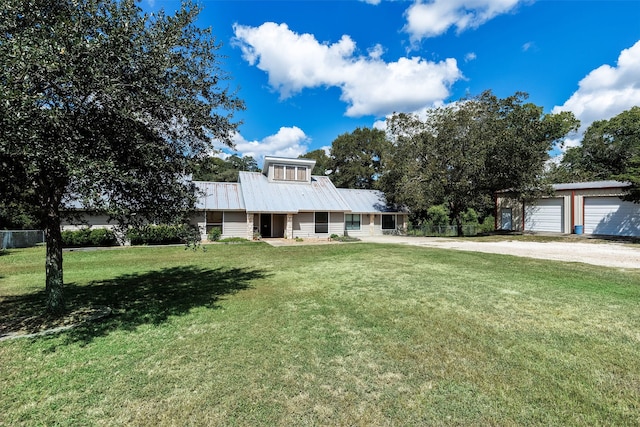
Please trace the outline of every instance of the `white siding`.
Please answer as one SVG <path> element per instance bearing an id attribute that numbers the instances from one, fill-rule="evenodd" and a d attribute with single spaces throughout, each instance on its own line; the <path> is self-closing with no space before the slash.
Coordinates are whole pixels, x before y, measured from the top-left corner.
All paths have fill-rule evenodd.
<path id="1" fill-rule="evenodd" d="M 327 237 L 334 234 L 341 236 L 344 234 L 344 227 L 345 229 L 344 220 L 344 212 L 333 212 L 329 214 L 329 232 Z M 325 235 L 321 235 L 318 237 L 325 237 Z"/>
<path id="2" fill-rule="evenodd" d="M 550 232 L 564 232 L 564 219 L 563 198 L 550 198 L 546 199 L 540 199 L 533 204 L 525 207 L 525 231 Z"/>
<path id="3" fill-rule="evenodd" d="M 300 237 L 309 237 L 315 235 L 314 212 L 304 212 L 294 215 L 293 220 L 293 238 Z"/>
<path id="4" fill-rule="evenodd" d="M 223 231 L 222 238 L 232 237 L 236 237 L 247 238 L 247 217 L 246 212 L 242 211 L 232 211 L 228 212 L 224 212 L 223 223 Z"/>
<path id="5" fill-rule="evenodd" d="M 587 234 L 593 234 L 623 236 L 640 236 L 640 205 L 624 201 L 617 197 L 584 197 L 584 232 Z"/>

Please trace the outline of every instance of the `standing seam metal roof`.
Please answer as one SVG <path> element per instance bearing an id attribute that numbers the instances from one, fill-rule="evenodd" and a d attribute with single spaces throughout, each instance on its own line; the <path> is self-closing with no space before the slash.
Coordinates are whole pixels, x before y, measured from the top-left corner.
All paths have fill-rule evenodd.
<path id="1" fill-rule="evenodd" d="M 199 195 L 196 205 L 196 209 L 217 210 L 245 210 L 245 205 L 241 187 L 239 183 L 213 182 L 194 182 L 198 190 L 204 194 Z"/>
<path id="2" fill-rule="evenodd" d="M 388 205 L 383 192 L 377 190 L 347 189 L 338 188 L 337 190 L 343 198 L 350 206 L 353 213 L 375 213 L 396 212 L 400 211 L 392 206 Z"/>
<path id="3" fill-rule="evenodd" d="M 328 177 L 322 176 L 312 176 L 311 183 L 279 182 L 269 182 L 268 178 L 261 173 L 253 172 L 240 172 L 239 177 L 247 212 L 296 213 L 302 211 L 338 211 L 347 212 L 352 209 L 342 197 Z"/>

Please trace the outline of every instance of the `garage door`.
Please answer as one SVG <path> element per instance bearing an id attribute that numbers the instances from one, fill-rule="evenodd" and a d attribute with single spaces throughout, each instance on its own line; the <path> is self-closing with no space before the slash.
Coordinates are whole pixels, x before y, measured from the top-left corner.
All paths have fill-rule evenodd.
<path id="1" fill-rule="evenodd" d="M 640 205 L 624 201 L 617 197 L 590 197 L 584 199 L 584 232 L 588 234 L 595 234 L 621 236 L 640 236 Z"/>
<path id="2" fill-rule="evenodd" d="M 564 232 L 563 198 L 549 198 L 539 200 L 525 208 L 525 231 L 550 232 Z"/>

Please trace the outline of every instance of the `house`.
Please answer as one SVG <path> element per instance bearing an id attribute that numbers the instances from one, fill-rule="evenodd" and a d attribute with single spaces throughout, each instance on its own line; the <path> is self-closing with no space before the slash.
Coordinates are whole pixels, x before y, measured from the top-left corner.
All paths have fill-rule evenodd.
<path id="1" fill-rule="evenodd" d="M 372 190 L 337 189 L 327 176 L 311 176 L 316 160 L 276 157 L 265 157 L 263 172 L 239 172 L 238 183 L 206 182 L 194 182 L 201 193 L 192 222 L 200 229 L 204 240 L 214 227 L 220 229 L 222 238 L 233 237 L 252 238 L 256 235 L 263 237 L 295 238 L 300 237 L 326 238 L 333 234 L 356 236 L 378 235 L 406 230 L 408 220 L 406 211 L 388 205 L 381 191 Z"/>
<path id="2" fill-rule="evenodd" d="M 640 204 L 621 200 L 630 184 L 616 181 L 597 181 L 578 183 L 554 184 L 552 194 L 529 203 L 516 199 L 507 190 L 496 194 L 496 230 L 566 233 L 617 236 L 640 236 Z"/>

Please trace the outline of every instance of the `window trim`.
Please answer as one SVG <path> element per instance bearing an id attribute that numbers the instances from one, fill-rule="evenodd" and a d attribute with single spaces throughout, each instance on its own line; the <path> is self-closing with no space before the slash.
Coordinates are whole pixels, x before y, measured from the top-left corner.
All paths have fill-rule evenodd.
<path id="1" fill-rule="evenodd" d="M 273 164 L 273 181 L 300 182 L 308 182 L 309 178 L 308 172 L 309 168 L 306 166 L 301 166 L 281 164 Z M 282 177 L 279 177 L 280 173 L 275 172 L 277 171 L 281 171 Z M 303 177 L 300 180 L 300 175 Z"/>

